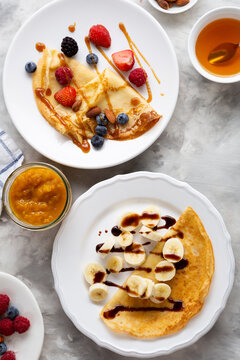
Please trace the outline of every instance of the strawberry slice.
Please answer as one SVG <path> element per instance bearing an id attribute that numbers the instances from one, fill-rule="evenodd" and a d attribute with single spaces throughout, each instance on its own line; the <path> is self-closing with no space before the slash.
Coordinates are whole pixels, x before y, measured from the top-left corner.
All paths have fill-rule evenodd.
<path id="1" fill-rule="evenodd" d="M 119 69 L 123 71 L 128 71 L 132 69 L 135 62 L 134 54 L 133 51 L 129 50 L 124 50 L 122 51 L 117 52 L 113 54 L 112 53 L 112 58 L 115 64 L 118 68 Z"/>
<path id="2" fill-rule="evenodd" d="M 57 102 L 66 107 L 72 107 L 73 103 L 74 104 L 76 97 L 76 91 L 74 87 L 68 86 L 69 87 L 65 87 L 57 92 L 58 93 L 55 93 L 54 97 Z"/>

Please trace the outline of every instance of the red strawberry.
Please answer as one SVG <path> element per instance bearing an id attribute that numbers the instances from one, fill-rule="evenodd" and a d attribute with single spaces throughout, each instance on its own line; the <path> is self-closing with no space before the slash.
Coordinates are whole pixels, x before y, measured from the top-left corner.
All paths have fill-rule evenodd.
<path id="1" fill-rule="evenodd" d="M 89 40 L 94 44 L 98 46 L 103 46 L 101 47 L 109 48 L 111 44 L 111 38 L 108 30 L 102 25 L 95 25 L 91 27 L 89 31 Z"/>
<path id="2" fill-rule="evenodd" d="M 131 70 L 135 62 L 134 55 L 134 53 L 130 50 L 122 50 L 124 51 L 120 51 L 113 54 L 112 55 L 113 60 L 115 64 L 118 68 L 119 69 L 123 71 L 127 71 Z"/>
<path id="3" fill-rule="evenodd" d="M 129 75 L 129 80 L 138 87 L 139 87 L 146 83 L 147 78 L 147 74 L 145 70 L 141 68 L 137 68 L 133 70 L 132 70 Z"/>
<path id="4" fill-rule="evenodd" d="M 55 100 L 65 107 L 72 107 L 73 103 L 74 104 L 76 97 L 76 91 L 73 87 L 69 86 L 67 87 L 65 87 L 57 92 L 54 96 Z"/>

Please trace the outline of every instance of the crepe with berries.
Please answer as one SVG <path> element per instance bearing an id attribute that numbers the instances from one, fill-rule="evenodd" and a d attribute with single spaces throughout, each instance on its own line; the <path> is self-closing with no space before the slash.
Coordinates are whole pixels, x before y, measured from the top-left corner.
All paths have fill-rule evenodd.
<path id="1" fill-rule="evenodd" d="M 89 110 L 95 107 L 99 107 L 103 113 L 105 109 L 111 110 L 114 114 L 116 118 L 119 113 L 126 113 L 129 117 L 128 123 L 124 125 L 118 125 L 116 121 L 108 123 L 108 131 L 107 138 L 113 140 L 126 140 L 135 138 L 141 135 L 148 130 L 159 120 L 161 116 L 157 114 L 141 95 L 140 95 L 119 76 L 108 68 L 101 73 L 97 73 L 73 58 L 67 58 L 56 50 L 46 48 L 37 65 L 37 69 L 33 76 L 33 88 L 34 94 L 39 110 L 44 117 L 57 131 L 74 139 L 81 144 L 86 138 L 90 138 L 95 134 L 96 120 L 87 116 Z M 76 100 L 81 100 L 81 105 L 77 112 L 70 107 L 66 107 L 60 104 L 55 100 L 54 95 L 64 87 L 55 79 L 55 71 L 62 66 L 70 68 L 74 74 L 69 85 L 75 88 L 77 93 Z"/>
<path id="2" fill-rule="evenodd" d="M 193 316 L 200 312 L 209 289 L 214 270 L 214 257 L 211 242 L 200 219 L 190 206 L 183 213 L 173 227 L 165 234 L 163 238 L 149 255 L 141 266 L 153 269 L 150 273 L 136 270 L 133 274 L 148 278 L 156 282 L 153 270 L 162 259 L 162 250 L 165 243 L 164 239 L 171 237 L 180 237 L 184 248 L 184 258 L 188 260 L 188 264 L 185 268 L 177 270 L 175 276 L 172 280 L 165 282 L 172 288 L 171 297 L 172 300 L 182 302 L 182 307 L 177 311 L 160 310 L 148 311 L 121 311 L 121 309 L 128 308 L 132 309 L 142 307 L 146 308 L 150 307 L 161 308 L 173 308 L 173 302 L 168 299 L 158 305 L 149 300 L 134 297 L 130 297 L 126 291 L 119 289 L 101 311 L 100 316 L 106 325 L 112 330 L 143 338 L 149 338 L 172 334 L 182 329 Z M 120 309 L 120 311 L 114 314 L 114 310 Z"/>

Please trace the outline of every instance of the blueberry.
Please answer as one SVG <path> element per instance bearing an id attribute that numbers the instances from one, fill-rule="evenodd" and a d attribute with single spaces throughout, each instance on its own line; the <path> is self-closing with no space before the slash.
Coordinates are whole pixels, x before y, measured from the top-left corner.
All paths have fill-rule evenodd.
<path id="1" fill-rule="evenodd" d="M 93 65 L 98 63 L 98 56 L 96 54 L 92 53 L 91 53 L 86 56 L 86 60 L 88 64 Z"/>
<path id="2" fill-rule="evenodd" d="M 37 65 L 33 62 L 29 62 L 25 64 L 25 69 L 28 73 L 32 73 L 36 71 L 37 67 Z"/>
<path id="3" fill-rule="evenodd" d="M 120 113 L 117 117 L 117 122 L 121 125 L 125 125 L 129 120 L 129 119 L 128 115 L 124 113 Z"/>
<path id="4" fill-rule="evenodd" d="M 105 136 L 107 133 L 107 128 L 105 126 L 101 125 L 97 125 L 95 129 L 96 134 L 100 135 L 101 136 Z"/>
<path id="5" fill-rule="evenodd" d="M 19 315 L 19 311 L 16 307 L 12 306 L 10 306 L 7 312 L 7 317 L 12 320 L 13 320 Z"/>
<path id="6" fill-rule="evenodd" d="M 5 354 L 7 350 L 7 345 L 6 347 L 5 343 L 0 343 L 0 355 L 4 355 Z"/>
<path id="7" fill-rule="evenodd" d="M 105 114 L 104 113 L 100 113 L 100 114 L 96 116 L 96 121 L 98 125 L 102 125 L 106 126 L 108 122 L 108 120 Z"/>
<path id="8" fill-rule="evenodd" d="M 103 146 L 104 140 L 104 138 L 103 137 L 98 135 L 94 135 L 91 139 L 91 143 L 93 147 L 97 148 L 95 149 L 99 149 Z"/>

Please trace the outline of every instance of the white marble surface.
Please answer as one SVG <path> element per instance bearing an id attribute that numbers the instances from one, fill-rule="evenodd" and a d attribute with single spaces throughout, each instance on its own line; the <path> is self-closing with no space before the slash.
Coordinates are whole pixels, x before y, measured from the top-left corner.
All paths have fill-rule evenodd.
<path id="1" fill-rule="evenodd" d="M 95 183 L 117 174 L 143 170 L 162 172 L 189 183 L 208 197 L 222 214 L 232 238 L 237 267 L 235 283 L 226 308 L 212 330 L 194 345 L 162 359 L 167 360 L 194 359 L 235 360 L 239 359 L 239 341 L 240 333 L 239 318 L 240 308 L 239 295 L 240 291 L 239 262 L 238 255 L 240 251 L 239 209 L 240 203 L 240 160 L 239 156 L 240 144 L 240 84 L 226 85 L 211 83 L 200 76 L 191 66 L 187 53 L 187 37 L 191 28 L 197 19 L 207 11 L 216 7 L 228 5 L 240 6 L 240 0 L 200 0 L 192 9 L 185 13 L 171 16 L 160 13 L 151 7 L 147 0 L 132 0 L 144 7 L 164 26 L 175 47 L 180 65 L 180 94 L 175 113 L 167 128 L 159 139 L 143 154 L 125 164 L 105 170 L 77 170 L 60 166 L 71 182 L 74 200 Z M 30 233 L 15 226 L 5 214 L 0 220 L 0 271 L 6 271 L 20 278 L 31 288 L 39 303 L 44 316 L 45 328 L 45 341 L 41 360 L 52 360 L 105 359 L 121 359 L 121 357 L 99 347 L 76 330 L 63 312 L 53 287 L 53 280 L 50 266 L 52 246 L 57 228 L 43 233 Z M 1 45 L 0 50 L 0 68 L 1 74 L 5 56 L 9 45 L 14 35 L 24 21 L 49 0 L 0 0 L 1 23 L 0 28 Z M 5 106 L 1 88 L 0 93 L 0 124 L 15 140 L 24 152 L 26 161 L 48 161 L 30 147 L 22 138 L 13 126 Z"/>

